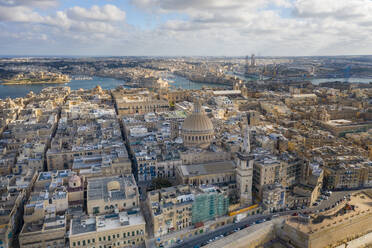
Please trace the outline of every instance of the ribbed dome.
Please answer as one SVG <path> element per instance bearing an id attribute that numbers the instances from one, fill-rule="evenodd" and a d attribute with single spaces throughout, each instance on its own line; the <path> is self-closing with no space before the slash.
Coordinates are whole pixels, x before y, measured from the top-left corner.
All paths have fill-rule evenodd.
<path id="1" fill-rule="evenodd" d="M 208 117 L 208 116 L 203 113 L 199 112 L 200 113 L 193 112 L 192 114 L 185 119 L 182 126 L 182 130 L 188 132 L 204 132 L 213 131 L 213 126 L 212 122 Z"/>
<path id="2" fill-rule="evenodd" d="M 214 129 L 212 122 L 204 112 L 201 107 L 200 101 L 196 101 L 194 105 L 194 110 L 192 114 L 187 117 L 184 121 L 182 126 L 182 130 L 181 134 L 183 139 L 184 145 L 187 147 L 198 147 L 205 148 L 209 146 L 212 139 L 213 139 Z"/>

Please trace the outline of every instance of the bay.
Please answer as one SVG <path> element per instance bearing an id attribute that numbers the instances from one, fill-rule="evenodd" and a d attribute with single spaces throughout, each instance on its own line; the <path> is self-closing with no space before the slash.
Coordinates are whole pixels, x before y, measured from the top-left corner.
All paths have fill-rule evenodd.
<path id="1" fill-rule="evenodd" d="M 39 93 L 43 88 L 48 87 L 69 86 L 72 90 L 76 90 L 81 88 L 86 89 L 90 89 L 95 87 L 99 85 L 104 89 L 111 89 L 124 84 L 125 81 L 112 78 L 94 77 L 89 80 L 72 80 L 68 83 L 64 84 L 47 84 L 13 85 L 0 85 L 0 99 L 4 99 L 8 97 L 12 98 L 23 97 L 27 95 L 31 90 L 35 93 Z"/>
<path id="2" fill-rule="evenodd" d="M 92 79 L 86 80 L 80 80 L 72 79 L 69 83 L 65 84 L 47 84 L 13 85 L 0 85 L 0 99 L 4 99 L 8 97 L 12 98 L 23 97 L 27 95 L 31 91 L 35 93 L 39 93 L 43 88 L 48 87 L 67 86 L 74 90 L 81 89 L 92 89 L 98 85 L 102 87 L 102 89 L 113 89 L 121 85 L 125 87 L 125 81 L 113 78 L 103 77 L 92 77 Z M 168 79 L 170 88 L 193 89 L 200 89 L 205 86 L 209 87 L 213 87 L 228 88 L 228 86 L 223 85 L 193 82 L 183 77 L 171 74 Z"/>

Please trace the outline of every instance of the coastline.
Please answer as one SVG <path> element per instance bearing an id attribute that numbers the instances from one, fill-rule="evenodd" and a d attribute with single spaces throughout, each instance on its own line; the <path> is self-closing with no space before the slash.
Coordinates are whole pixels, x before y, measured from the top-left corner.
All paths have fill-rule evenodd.
<path id="1" fill-rule="evenodd" d="M 43 84 L 63 84 L 71 82 L 69 81 L 36 81 L 10 81 L 12 80 L 8 81 L 5 80 L 1 81 L 0 80 L 0 84 L 3 85 L 26 85 Z"/>

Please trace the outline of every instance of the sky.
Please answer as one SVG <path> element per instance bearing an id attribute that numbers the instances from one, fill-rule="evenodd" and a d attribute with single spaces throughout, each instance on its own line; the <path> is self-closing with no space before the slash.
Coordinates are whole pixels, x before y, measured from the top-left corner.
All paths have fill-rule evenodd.
<path id="1" fill-rule="evenodd" d="M 243 56 L 253 53 L 260 56 L 303 56 L 326 55 L 353 55 L 372 54 L 372 0 L 0 0 L 0 55 L 22 55 L 101 56 Z"/>

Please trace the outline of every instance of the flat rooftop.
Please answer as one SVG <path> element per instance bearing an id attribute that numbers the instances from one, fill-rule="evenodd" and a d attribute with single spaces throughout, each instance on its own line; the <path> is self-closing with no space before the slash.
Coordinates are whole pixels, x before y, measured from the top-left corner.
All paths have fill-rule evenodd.
<path id="1" fill-rule="evenodd" d="M 119 176 L 109 177 L 93 178 L 88 180 L 87 192 L 87 196 L 88 200 L 97 200 L 102 199 L 106 201 L 111 200 L 119 200 L 128 198 L 132 198 L 133 195 L 126 195 L 130 190 L 137 187 L 133 176 L 132 175 L 128 176 Z"/>
<path id="2" fill-rule="evenodd" d="M 85 216 L 72 219 L 70 229 L 70 236 L 75 235 L 86 234 L 92 232 L 102 232 L 115 229 L 121 228 L 125 226 L 129 226 L 144 225 L 146 224 L 144 217 L 140 211 L 137 211 L 132 213 L 126 212 L 114 213 L 95 217 L 91 217 Z"/>
<path id="3" fill-rule="evenodd" d="M 185 176 L 190 176 L 207 175 L 232 172 L 234 171 L 236 166 L 235 166 L 234 162 L 230 161 L 221 161 L 219 162 L 213 162 L 200 164 L 188 165 L 184 165 L 180 166 L 180 169 L 184 177 Z"/>

